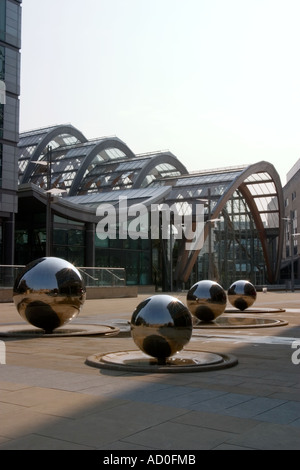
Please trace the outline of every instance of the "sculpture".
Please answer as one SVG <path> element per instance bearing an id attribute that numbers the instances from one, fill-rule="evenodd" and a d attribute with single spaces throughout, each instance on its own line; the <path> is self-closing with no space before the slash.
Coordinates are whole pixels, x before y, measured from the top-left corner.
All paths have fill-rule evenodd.
<path id="1" fill-rule="evenodd" d="M 86 291 L 82 277 L 79 271 L 70 263 L 62 259 L 53 257 L 45 257 L 36 260 L 28 264 L 15 280 L 13 291 L 13 299 L 20 316 L 29 323 L 50 333 L 57 328 L 77 317 L 86 299 Z"/>
<path id="2" fill-rule="evenodd" d="M 225 311 L 227 300 L 226 292 L 219 284 L 214 281 L 207 280 L 203 280 L 194 284 L 187 293 L 187 306 L 194 317 L 203 322 L 211 322 L 219 316 Z"/>
<path id="3" fill-rule="evenodd" d="M 240 280 L 233 283 L 228 290 L 228 299 L 231 305 L 242 311 L 246 310 L 248 308 L 255 302 L 257 295 L 255 287 L 249 281 L 245 280 Z"/>
<path id="4" fill-rule="evenodd" d="M 141 302 L 132 314 L 131 323 L 131 335 L 136 345 L 145 353 L 150 356 L 157 358 L 159 362 L 164 363 L 167 358 L 182 350 L 185 345 L 189 342 L 192 334 L 192 317 L 187 307 L 180 301 L 174 297 L 167 295 L 155 295 Z"/>

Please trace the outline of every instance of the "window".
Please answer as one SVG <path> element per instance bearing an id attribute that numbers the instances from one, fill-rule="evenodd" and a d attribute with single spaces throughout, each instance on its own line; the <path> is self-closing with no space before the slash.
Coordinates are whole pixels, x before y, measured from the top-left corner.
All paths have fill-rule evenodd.
<path id="1" fill-rule="evenodd" d="M 0 40 L 5 41 L 6 20 L 6 0 L 0 0 Z"/>
<path id="2" fill-rule="evenodd" d="M 3 46 L 0 46 L 0 80 L 4 81 L 5 77 L 5 50 Z"/>
<path id="3" fill-rule="evenodd" d="M 3 138 L 4 119 L 4 104 L 1 104 L 0 102 L 0 138 Z"/>
<path id="4" fill-rule="evenodd" d="M 3 242 L 2 229 L 3 231 L 2 226 L 2 221 L 0 218 L 0 263 L 2 263 L 3 246 Z"/>
<path id="5" fill-rule="evenodd" d="M 2 168 L 3 152 L 3 144 L 0 144 L 0 189 L 2 186 Z"/>
<path id="6" fill-rule="evenodd" d="M 1 96 L 0 97 L 0 138 L 3 138 L 4 116 L 5 91 L 5 83 L 2 83 L 3 86 L 4 84 L 4 100 L 2 99 L 3 89 L 2 90 L 0 89 Z M 0 81 L 4 82 L 5 76 L 5 48 L 2 46 L 0 46 Z M 1 40 L 2 20 L 2 11 L 3 9 L 2 4 L 2 0 L 0 0 L 0 38 Z M 1 167 L 0 180 L 2 177 L 2 166 L 0 162 Z M 1 153 L 1 163 L 2 161 L 2 151 Z"/>
<path id="7" fill-rule="evenodd" d="M 53 243 L 53 255 L 65 259 L 78 266 L 84 266 L 85 250 L 85 227 L 83 223 L 62 218 L 62 217 L 55 215 L 54 218 Z"/>

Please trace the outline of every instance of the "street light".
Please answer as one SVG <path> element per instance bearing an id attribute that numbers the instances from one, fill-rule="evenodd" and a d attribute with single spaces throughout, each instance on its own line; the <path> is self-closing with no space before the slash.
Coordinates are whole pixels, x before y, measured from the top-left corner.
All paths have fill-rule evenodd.
<path id="1" fill-rule="evenodd" d="M 209 223 L 208 240 L 209 244 L 208 249 L 208 277 L 209 279 L 213 279 L 214 274 L 213 270 L 213 266 L 212 245 L 212 224 L 222 220 L 219 218 L 211 218 L 211 190 L 212 189 L 208 188 L 208 199 L 197 198 L 197 200 L 201 202 L 203 204 L 208 207 L 208 220 L 205 222 Z"/>
<path id="2" fill-rule="evenodd" d="M 48 145 L 47 150 L 47 161 L 33 161 L 31 162 L 43 166 L 47 166 L 47 188 L 46 192 L 47 196 L 46 215 L 46 257 L 50 257 L 52 253 L 52 234 L 53 230 L 52 223 L 52 215 L 51 206 L 52 196 L 60 194 L 67 191 L 62 189 L 56 188 L 51 188 L 52 159 L 52 147 Z"/>
<path id="3" fill-rule="evenodd" d="M 207 220 L 207 223 L 209 223 L 209 261 L 208 278 L 212 280 L 213 280 L 214 275 L 214 271 L 213 267 L 214 265 L 213 261 L 212 242 L 212 225 L 216 222 L 221 221 L 221 219 L 219 218 L 213 218 L 215 219 L 211 219 Z"/>

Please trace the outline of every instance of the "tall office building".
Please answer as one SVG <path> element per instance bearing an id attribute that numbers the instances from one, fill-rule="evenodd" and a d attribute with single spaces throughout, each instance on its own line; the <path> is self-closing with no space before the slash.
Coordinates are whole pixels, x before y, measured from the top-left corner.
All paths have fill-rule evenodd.
<path id="1" fill-rule="evenodd" d="M 19 139 L 19 106 L 20 84 L 20 58 L 21 36 L 21 9 L 22 0 L 0 0 L 0 264 L 13 264 L 14 260 L 14 225 L 15 215 L 17 211 L 17 186 L 18 182 L 17 177 L 18 173 L 17 166 L 17 146 Z"/>
<path id="2" fill-rule="evenodd" d="M 300 182 L 300 159 L 297 161 L 287 174 L 287 181 L 283 189 L 285 212 L 285 244 L 283 252 L 283 260 L 281 274 L 282 280 L 292 280 L 299 289 L 300 279 L 300 238 L 299 234 L 300 222 L 299 184 Z"/>

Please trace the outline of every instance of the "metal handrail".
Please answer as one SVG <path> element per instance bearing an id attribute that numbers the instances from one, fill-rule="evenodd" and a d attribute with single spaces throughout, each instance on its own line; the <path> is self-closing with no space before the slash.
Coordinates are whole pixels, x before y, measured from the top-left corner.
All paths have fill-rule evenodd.
<path id="1" fill-rule="evenodd" d="M 125 278 L 122 278 L 118 276 L 114 273 L 111 272 L 110 268 L 105 268 L 105 270 L 106 270 L 111 274 L 117 279 L 121 281 L 125 281 Z"/>
<path id="2" fill-rule="evenodd" d="M 0 268 L 23 268 L 26 266 L 24 265 L 1 265 L 0 263 Z"/>
<path id="3" fill-rule="evenodd" d="M 115 285 L 116 282 L 121 282 L 125 284 L 126 282 L 126 273 L 125 268 L 117 268 L 99 267 L 95 266 L 93 267 L 75 267 L 80 271 L 88 278 L 95 282 L 102 283 L 103 279 L 107 286 L 107 284 Z M 26 267 L 25 265 L 0 265 L 0 269 L 6 269 L 10 270 L 15 269 L 22 269 Z M 13 284 L 13 276 L 14 278 L 16 273 L 9 272 L 11 273 L 7 273 L 7 278 L 5 284 L 1 286 L 2 282 L 0 280 L 0 288 L 7 284 Z M 99 275 L 100 276 L 96 277 L 86 271 L 88 270 L 99 271 Z M 111 277 L 109 279 L 106 275 L 105 277 L 105 273 Z M 4 271 L 4 273 L 4 279 L 6 276 Z M 119 272 L 122 271 L 123 275 L 124 276 Z"/>
<path id="4" fill-rule="evenodd" d="M 84 272 L 83 268 L 78 268 L 78 270 L 82 272 L 88 277 L 95 281 L 98 281 L 98 278 L 96 278 L 89 274 L 85 271 Z"/>

